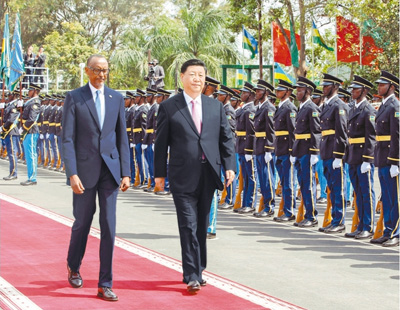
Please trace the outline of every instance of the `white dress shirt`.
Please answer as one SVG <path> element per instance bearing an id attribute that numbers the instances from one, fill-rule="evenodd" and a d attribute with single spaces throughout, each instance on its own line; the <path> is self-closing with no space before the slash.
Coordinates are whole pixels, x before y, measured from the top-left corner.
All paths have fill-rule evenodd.
<path id="1" fill-rule="evenodd" d="M 192 116 L 192 100 L 196 101 L 199 106 L 198 107 L 199 115 L 201 123 L 202 123 L 202 105 L 201 94 L 197 97 L 196 98 L 192 98 L 187 94 L 186 94 L 184 90 L 183 93 L 186 103 L 191 114 Z"/>

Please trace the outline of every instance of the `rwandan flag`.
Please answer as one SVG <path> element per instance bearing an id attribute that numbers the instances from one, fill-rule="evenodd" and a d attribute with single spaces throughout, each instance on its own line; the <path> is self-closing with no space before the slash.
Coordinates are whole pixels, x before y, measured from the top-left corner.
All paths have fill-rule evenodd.
<path id="1" fill-rule="evenodd" d="M 243 47 L 244 49 L 248 49 L 252 54 L 251 59 L 254 59 L 256 54 L 258 54 L 258 43 L 254 37 L 242 26 L 243 32 Z"/>
<path id="2" fill-rule="evenodd" d="M 296 82 L 296 81 L 293 77 L 288 74 L 286 74 L 282 67 L 278 64 L 280 63 L 275 62 L 274 75 L 274 79 L 277 80 L 281 79 L 286 81 L 292 84 L 295 84 Z"/>
<path id="3" fill-rule="evenodd" d="M 315 43 L 326 49 L 330 51 L 334 51 L 334 49 L 332 47 L 328 47 L 321 36 L 318 29 L 317 28 L 313 20 L 312 23 L 312 31 L 313 43 Z"/>
<path id="4" fill-rule="evenodd" d="M 25 74 L 22 50 L 21 34 L 20 19 L 19 13 L 17 13 L 16 18 L 13 38 L 12 43 L 10 73 L 8 84 L 7 88 L 8 86 L 9 91 L 13 91 L 18 84 L 21 78 Z"/>
<path id="5" fill-rule="evenodd" d="M 9 69 L 10 65 L 10 58 L 9 37 L 9 24 L 8 13 L 5 13 L 4 19 L 5 21 L 3 36 L 2 45 L 1 56 L 0 73 L 0 77 L 7 85 L 8 81 L 8 78 L 10 73 Z"/>

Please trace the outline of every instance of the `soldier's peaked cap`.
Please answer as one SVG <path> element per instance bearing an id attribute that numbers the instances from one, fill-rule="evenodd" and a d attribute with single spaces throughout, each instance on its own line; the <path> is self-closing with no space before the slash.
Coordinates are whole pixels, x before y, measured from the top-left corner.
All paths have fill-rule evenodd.
<path id="1" fill-rule="evenodd" d="M 343 81 L 340 79 L 332 75 L 325 73 L 323 75 L 323 81 L 321 85 L 324 86 L 336 84 L 342 84 Z"/>
<path id="2" fill-rule="evenodd" d="M 380 78 L 374 83 L 391 83 L 398 87 L 395 88 L 398 88 L 399 84 L 399 77 L 396 76 L 386 71 L 381 70 L 381 74 Z"/>
<path id="3" fill-rule="evenodd" d="M 294 86 L 290 83 L 284 80 L 280 79 L 279 78 L 279 82 L 275 90 L 279 91 L 292 90 L 294 89 Z"/>
<path id="4" fill-rule="evenodd" d="M 274 87 L 269 83 L 264 80 L 260 79 L 259 79 L 255 88 L 256 89 L 265 89 L 271 91 L 269 92 L 273 92 L 274 91 Z"/>
<path id="5" fill-rule="evenodd" d="M 368 89 L 369 89 L 373 88 L 373 84 L 369 81 L 355 74 L 354 79 L 349 87 L 352 88 L 360 88 L 364 87 Z"/>
<path id="6" fill-rule="evenodd" d="M 219 87 L 217 86 L 220 85 L 220 81 L 217 80 L 209 76 L 206 76 L 205 81 L 206 84 L 211 85 L 215 87 Z"/>
<path id="7" fill-rule="evenodd" d="M 245 83 L 242 89 L 240 90 L 242 91 L 255 93 L 255 90 L 253 85 L 248 82 L 245 82 Z"/>
<path id="8" fill-rule="evenodd" d="M 296 85 L 293 86 L 298 87 L 308 87 L 313 89 L 314 90 L 316 89 L 316 85 L 310 80 L 304 77 L 299 76 Z"/>

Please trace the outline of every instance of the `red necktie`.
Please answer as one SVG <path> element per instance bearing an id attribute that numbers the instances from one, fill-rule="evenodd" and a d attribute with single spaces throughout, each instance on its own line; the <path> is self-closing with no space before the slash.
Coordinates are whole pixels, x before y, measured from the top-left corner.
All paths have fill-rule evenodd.
<path id="1" fill-rule="evenodd" d="M 200 114 L 199 110 L 198 112 L 199 104 L 194 100 L 191 101 L 192 105 L 192 117 L 195 125 L 199 133 L 201 133 L 201 125 Z"/>

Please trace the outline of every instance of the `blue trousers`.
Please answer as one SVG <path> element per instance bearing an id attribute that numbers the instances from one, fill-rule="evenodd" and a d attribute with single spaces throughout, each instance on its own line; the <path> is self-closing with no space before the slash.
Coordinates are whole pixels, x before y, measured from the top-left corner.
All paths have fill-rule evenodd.
<path id="1" fill-rule="evenodd" d="M 275 168 L 274 159 L 267 163 L 265 162 L 265 158 L 264 154 L 259 154 L 261 155 L 256 155 L 256 160 L 258 177 L 260 186 L 261 193 L 263 197 L 264 203 L 264 212 L 274 211 L 275 205 Z"/>
<path id="2" fill-rule="evenodd" d="M 215 234 L 216 232 L 217 217 L 218 207 L 217 209 L 218 203 L 218 192 L 217 189 L 214 193 L 213 198 L 211 204 L 210 212 L 209 217 L 209 224 L 207 232 Z"/>
<path id="3" fill-rule="evenodd" d="M 39 138 L 37 143 L 39 152 L 40 152 L 41 158 L 40 164 L 44 165 L 47 154 L 46 148 L 45 139 L 41 139 Z"/>
<path id="4" fill-rule="evenodd" d="M 241 168 L 243 179 L 243 194 L 242 207 L 253 207 L 255 208 L 257 200 L 257 178 L 256 174 L 257 174 L 255 162 L 253 156 L 251 160 L 247 161 L 246 162 L 245 155 L 239 154 L 239 160 Z"/>
<path id="5" fill-rule="evenodd" d="M 140 144 L 136 144 L 135 149 L 136 161 L 137 161 L 139 173 L 140 183 L 142 186 L 145 182 L 145 174 L 146 166 L 143 154 L 141 147 L 142 143 L 138 143 Z"/>
<path id="6" fill-rule="evenodd" d="M 346 178 L 345 176 L 346 191 L 345 198 L 346 202 L 352 202 L 353 198 L 353 194 L 354 190 L 350 180 L 349 173 L 349 164 L 345 163 L 345 168 Z"/>
<path id="7" fill-rule="evenodd" d="M 297 176 L 300 189 L 302 196 L 303 202 L 305 209 L 305 219 L 310 220 L 315 220 L 318 213 L 316 209 L 316 186 L 315 169 L 315 165 L 311 166 L 310 162 L 311 154 L 306 154 L 301 157 L 296 159 L 295 166 L 297 170 Z"/>
<path id="8" fill-rule="evenodd" d="M 366 173 L 361 173 L 361 164 L 359 165 L 349 165 L 349 177 L 353 186 L 354 190 L 356 194 L 356 200 L 357 204 L 358 212 L 359 223 L 357 229 L 360 231 L 364 231 L 373 232 L 374 228 L 375 199 L 375 194 L 373 186 L 374 166 L 375 165 L 371 164 L 371 171 Z"/>
<path id="9" fill-rule="evenodd" d="M 378 172 L 381 188 L 382 194 L 381 201 L 382 199 L 384 221 L 385 227 L 384 232 L 384 236 L 391 238 L 399 238 L 399 180 L 399 176 L 392 178 L 390 175 L 390 166 L 386 166 L 378 168 Z"/>
<path id="10" fill-rule="evenodd" d="M 34 134 L 27 134 L 23 142 L 24 152 L 26 160 L 28 180 L 35 182 L 37 181 L 37 146 L 37 141 L 39 136 L 38 132 Z"/>
<path id="11" fill-rule="evenodd" d="M 57 148 L 59 152 L 60 162 L 60 167 L 61 169 L 64 165 L 62 150 L 62 140 L 61 136 L 57 136 L 57 140 L 56 138 L 57 144 Z"/>
<path id="12" fill-rule="evenodd" d="M 151 187 L 155 187 L 154 170 L 154 153 L 152 147 L 152 145 L 148 145 L 148 146 L 145 150 L 145 157 L 147 162 L 148 168 L 148 176 L 150 179 L 151 183 Z"/>
<path id="13" fill-rule="evenodd" d="M 58 162 L 59 155 L 57 146 L 56 137 L 54 134 L 50 134 L 49 138 L 50 146 L 51 146 L 52 160 L 54 160 L 53 166 L 51 167 L 56 167 Z"/>
<path id="14" fill-rule="evenodd" d="M 136 171 L 136 163 L 135 148 L 131 148 L 129 149 L 130 153 L 130 164 L 131 180 L 131 184 L 133 184 L 135 183 Z"/>
<path id="15" fill-rule="evenodd" d="M 235 203 L 236 197 L 236 190 L 238 181 L 239 171 L 239 157 L 237 153 L 235 153 L 236 163 L 236 170 L 237 172 L 233 181 L 227 188 L 227 194 L 224 202 L 229 203 L 227 204 L 232 205 Z M 224 180 L 225 178 L 225 170 L 223 166 L 222 167 L 221 169 L 222 171 L 221 179 Z"/>
<path id="16" fill-rule="evenodd" d="M 327 198 L 327 182 L 323 172 L 323 164 L 321 159 L 319 155 L 319 160 L 316 165 L 316 173 L 318 174 L 318 178 L 321 190 L 320 195 L 321 198 Z"/>
<path id="17" fill-rule="evenodd" d="M 8 156 L 10 165 L 9 168 L 10 176 L 17 176 L 17 164 L 18 160 L 17 155 L 17 146 L 19 143 L 19 136 L 13 135 L 7 135 L 5 139 L 4 140 L 7 151 Z"/>
<path id="18" fill-rule="evenodd" d="M 346 174 L 345 168 L 343 166 L 337 169 L 333 169 L 332 164 L 334 160 L 332 157 L 331 159 L 323 160 L 324 174 L 327 180 L 328 186 L 330 190 L 330 195 L 332 206 L 331 212 L 332 216 L 331 224 L 334 226 L 345 223 L 345 219 L 346 203 L 345 196 L 346 188 L 345 184 Z"/>
<path id="19" fill-rule="evenodd" d="M 291 163 L 288 155 L 276 156 L 276 167 L 281 182 L 282 190 L 282 199 L 284 199 L 284 212 L 286 216 L 290 217 L 294 215 L 294 209 L 296 206 L 296 195 L 295 190 L 296 192 L 295 180 L 296 174 L 295 167 Z"/>

